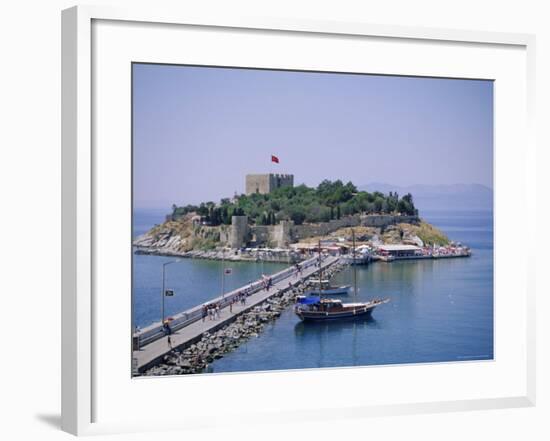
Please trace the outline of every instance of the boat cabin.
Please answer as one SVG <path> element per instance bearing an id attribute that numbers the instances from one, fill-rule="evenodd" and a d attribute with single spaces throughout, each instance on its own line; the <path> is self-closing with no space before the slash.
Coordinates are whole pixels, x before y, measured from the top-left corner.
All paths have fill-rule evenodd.
<path id="1" fill-rule="evenodd" d="M 300 309 L 305 309 L 311 311 L 330 311 L 332 312 L 344 309 L 343 308 L 343 302 L 339 299 L 322 299 L 318 296 L 299 296 L 297 299 L 297 303 Z"/>

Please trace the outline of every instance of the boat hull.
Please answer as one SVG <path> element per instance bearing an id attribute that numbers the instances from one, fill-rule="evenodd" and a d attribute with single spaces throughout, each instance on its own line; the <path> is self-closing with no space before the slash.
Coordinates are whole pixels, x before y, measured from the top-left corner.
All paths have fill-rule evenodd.
<path id="1" fill-rule="evenodd" d="M 308 291 L 309 296 L 310 295 L 346 295 L 350 294 L 351 286 L 347 285 L 345 286 L 337 287 L 333 287 L 321 290 L 317 289 L 313 289 Z"/>
<path id="2" fill-rule="evenodd" d="M 296 315 L 303 321 L 321 321 L 356 318 L 370 315 L 372 311 L 377 305 L 362 307 L 358 307 L 353 309 L 341 311 L 334 312 L 318 311 L 305 311 L 299 310 L 295 311 Z"/>
<path id="3" fill-rule="evenodd" d="M 359 257 L 354 259 L 351 257 L 347 256 L 343 256 L 339 259 L 342 264 L 351 265 L 367 265 L 370 261 L 370 256 L 368 257 Z"/>

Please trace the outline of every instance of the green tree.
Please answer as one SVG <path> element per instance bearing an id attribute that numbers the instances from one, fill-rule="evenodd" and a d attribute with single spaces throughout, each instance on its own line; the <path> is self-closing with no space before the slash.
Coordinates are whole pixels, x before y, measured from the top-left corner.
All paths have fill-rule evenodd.
<path id="1" fill-rule="evenodd" d="M 261 194 L 241 195 L 233 199 L 223 198 L 218 206 L 213 201 L 204 202 L 197 206 L 191 204 L 182 207 L 172 206 L 172 212 L 175 219 L 186 214 L 195 212 L 213 225 L 230 224 L 232 216 L 247 216 L 249 223 L 261 225 L 273 225 L 284 219 L 292 219 L 297 225 L 307 222 L 323 222 L 333 219 L 341 219 L 341 217 L 360 213 L 389 213 L 398 211 L 405 214 L 414 215 L 418 213 L 410 193 L 400 198 L 396 192 L 391 192 L 387 195 L 377 192 L 370 193 L 365 191 L 359 191 L 351 181 L 345 184 L 340 180 L 333 181 L 324 180 L 315 189 L 302 184 L 295 187 L 285 187 L 277 189 L 268 194 Z"/>
<path id="2" fill-rule="evenodd" d="M 290 218 L 295 224 L 296 225 L 300 225 L 303 223 L 306 218 L 306 214 L 305 212 L 302 208 L 298 207 L 292 207 L 294 208 L 289 212 Z"/>

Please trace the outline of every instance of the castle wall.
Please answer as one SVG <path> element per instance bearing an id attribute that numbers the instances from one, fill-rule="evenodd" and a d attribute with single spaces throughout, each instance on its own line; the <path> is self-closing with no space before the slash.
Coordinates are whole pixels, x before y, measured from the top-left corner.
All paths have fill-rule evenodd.
<path id="1" fill-rule="evenodd" d="M 292 187 L 294 182 L 294 176 L 290 174 L 246 174 L 245 190 L 247 195 L 254 194 L 254 193 L 267 194 L 278 188 L 285 187 Z"/>
<path id="2" fill-rule="evenodd" d="M 229 246 L 232 248 L 240 248 L 246 245 L 248 241 L 249 232 L 248 225 L 248 216 L 232 216 L 232 221 L 230 229 L 229 240 Z"/>
<path id="3" fill-rule="evenodd" d="M 278 188 L 287 187 L 293 187 L 294 181 L 294 176 L 290 174 L 269 174 L 269 190 L 270 192 Z"/>
<path id="4" fill-rule="evenodd" d="M 246 246 L 249 241 L 254 241 L 257 246 L 269 246 L 281 248 L 286 248 L 290 244 L 314 236 L 324 236 L 342 228 L 360 226 L 382 228 L 399 223 L 417 223 L 420 219 L 416 216 L 374 215 L 355 215 L 347 216 L 324 223 L 296 225 L 291 221 L 281 221 L 278 225 L 262 226 L 248 226 L 248 216 L 233 216 L 227 243 L 233 248 L 240 248 Z"/>
<path id="5" fill-rule="evenodd" d="M 281 248 L 286 248 L 293 241 L 292 236 L 292 228 L 294 227 L 294 223 L 291 221 L 281 221 L 280 223 L 274 226 L 271 230 L 271 241 L 276 247 Z"/>
<path id="6" fill-rule="evenodd" d="M 271 240 L 271 232 L 272 226 L 251 226 L 250 229 L 251 240 L 259 244 L 264 245 L 268 244 Z"/>
<path id="7" fill-rule="evenodd" d="M 251 174 L 246 176 L 246 194 L 248 195 L 256 193 L 267 194 L 271 191 L 270 186 L 270 179 L 268 174 Z"/>
<path id="8" fill-rule="evenodd" d="M 230 245 L 231 239 L 231 226 L 222 225 L 219 227 L 220 233 L 220 242 L 226 245 Z"/>
<path id="9" fill-rule="evenodd" d="M 412 216 L 380 215 L 364 215 L 361 219 L 361 226 L 383 228 L 393 224 L 402 223 L 409 223 L 414 224 L 419 222 L 418 216 Z"/>
<path id="10" fill-rule="evenodd" d="M 356 226 L 361 225 L 361 219 L 359 215 L 348 216 L 322 223 L 316 224 L 306 224 L 294 226 L 291 229 L 291 238 L 295 241 L 301 240 L 313 236 L 321 236 L 329 234 L 341 228 Z"/>

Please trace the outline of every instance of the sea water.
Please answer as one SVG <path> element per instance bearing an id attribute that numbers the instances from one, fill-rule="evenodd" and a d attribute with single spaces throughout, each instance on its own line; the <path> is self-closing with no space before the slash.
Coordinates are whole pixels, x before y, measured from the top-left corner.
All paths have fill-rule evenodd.
<path id="1" fill-rule="evenodd" d="M 472 247 L 472 257 L 431 260 L 396 261 L 389 263 L 376 262 L 368 266 L 356 268 L 358 301 L 388 297 L 392 301 L 375 309 L 371 318 L 315 323 L 301 322 L 290 307 L 275 321 L 267 325 L 262 333 L 210 365 L 208 372 L 228 372 L 430 362 L 477 360 L 493 359 L 493 214 L 487 211 L 434 211 L 422 213 L 422 217 L 444 231 L 452 239 Z M 167 266 L 167 288 L 175 289 L 174 297 L 166 298 L 167 315 L 189 308 L 220 295 L 221 262 L 185 259 L 179 263 Z M 160 318 L 161 263 L 174 259 L 155 256 L 134 255 L 134 322 L 141 327 Z M 232 275 L 224 278 L 227 290 L 238 287 L 262 274 L 278 271 L 283 265 L 250 263 L 231 263 Z M 134 217 L 134 231 L 154 220 L 151 213 L 137 213 Z M 352 269 L 346 269 L 333 279 L 334 284 L 351 284 L 353 279 Z M 341 297 L 354 301 L 352 295 Z"/>
<path id="2" fill-rule="evenodd" d="M 175 262 L 165 266 L 165 289 L 173 290 L 174 296 L 165 297 L 165 317 L 184 311 L 226 293 L 259 279 L 264 274 L 269 275 L 286 268 L 287 264 L 226 261 L 223 265 L 221 261 L 208 260 L 134 254 L 132 277 L 133 322 L 134 326 L 142 328 L 154 322 L 160 322 L 162 313 L 162 287 L 163 263 Z M 133 236 L 136 237 L 144 233 L 154 226 L 163 222 L 167 210 L 134 210 L 133 229 Z M 222 268 L 231 269 L 231 274 L 224 276 L 222 285 Z"/>

